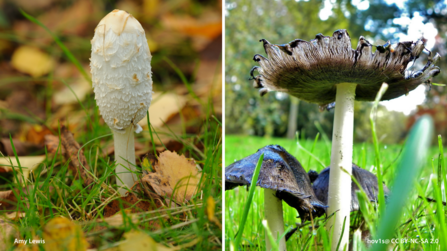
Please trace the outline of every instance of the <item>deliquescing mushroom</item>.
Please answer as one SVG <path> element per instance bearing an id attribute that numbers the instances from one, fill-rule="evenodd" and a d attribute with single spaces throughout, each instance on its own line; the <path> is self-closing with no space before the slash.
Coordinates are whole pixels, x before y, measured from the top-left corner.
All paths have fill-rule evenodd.
<path id="1" fill-rule="evenodd" d="M 143 27 L 132 15 L 122 10 L 114 10 L 103 18 L 95 29 L 95 33 L 91 42 L 92 46 L 91 63 L 90 62 L 95 98 L 101 114 L 105 122 L 112 130 L 114 137 L 117 182 L 120 194 L 124 195 L 128 188 L 132 186 L 137 179 L 135 172 L 135 151 L 133 130 L 138 133 L 143 130 L 137 123 L 145 117 L 152 98 L 151 55 Z"/>
<path id="2" fill-rule="evenodd" d="M 281 200 L 283 200 L 290 206 L 295 208 L 299 214 L 302 222 L 323 215 L 326 207 L 322 202 L 318 200 L 312 189 L 310 180 L 307 174 L 297 159 L 288 153 L 285 149 L 278 145 L 269 145 L 260 149 L 255 153 L 232 164 L 226 167 L 225 172 L 225 190 L 233 189 L 238 186 L 250 185 L 257 162 L 262 153 L 264 153 L 264 157 L 256 185 L 264 189 L 264 213 L 270 229 L 274 237 L 283 235 L 284 228 L 282 204 Z M 280 241 L 279 250 L 286 250 L 285 238 Z M 271 250 L 271 245 L 268 238 L 266 238 L 266 250 Z"/>
<path id="3" fill-rule="evenodd" d="M 377 176 L 353 163 L 352 166 L 352 174 L 365 193 L 370 202 L 378 202 L 378 193 L 379 193 Z M 330 167 L 327 167 L 320 172 L 320 174 L 313 170 L 308 171 L 308 175 L 314 192 L 318 200 L 327 205 L 328 199 L 329 180 L 330 172 Z M 350 211 L 352 212 L 360 210 L 359 199 L 358 201 L 357 192 L 361 190 L 353 180 L 351 183 L 351 202 Z M 367 229 L 363 229 L 364 226 L 360 215 L 355 219 L 361 219 L 350 229 L 359 230 L 363 240 L 369 237 L 369 232 Z M 385 197 L 387 199 L 390 193 L 388 187 L 384 184 L 382 184 Z M 297 229 L 297 228 L 291 230 L 286 236 L 286 241 Z M 350 247 L 349 250 L 353 250 Z"/>
<path id="4" fill-rule="evenodd" d="M 361 186 L 363 190 L 366 194 L 368 198 L 371 202 L 378 202 L 378 181 L 377 176 L 370 172 L 366 170 L 361 168 L 353 163 L 352 166 L 352 174 L 357 181 Z M 330 167 L 328 167 L 324 169 L 319 174 L 312 170 L 308 172 L 311 183 L 313 183 L 312 187 L 318 199 L 326 205 L 328 201 L 329 175 L 330 177 Z M 353 180 L 351 183 L 351 202 L 350 211 L 356 211 L 360 209 L 358 200 L 356 192 L 360 190 L 356 183 L 355 184 Z M 385 197 L 388 197 L 389 193 L 389 190 L 385 184 L 382 184 Z"/>
<path id="5" fill-rule="evenodd" d="M 431 78 L 439 73 L 440 69 L 435 64 L 440 58 L 439 54 L 434 55 L 428 50 L 428 61 L 422 69 L 415 71 L 407 70 L 408 63 L 416 61 L 425 48 L 422 41 L 399 42 L 393 49 L 389 42 L 381 46 L 376 46 L 376 51 L 372 53 L 373 45 L 361 36 L 356 50 L 352 49 L 349 35 L 346 30 L 336 30 L 331 37 L 318 34 L 314 40 L 308 41 L 297 39 L 287 44 L 275 45 L 264 39 L 261 40 L 268 58 L 258 54 L 254 56 L 254 61 L 259 62 L 260 66 L 254 66 L 250 73 L 253 79 L 255 88 L 261 88 L 259 92 L 261 96 L 271 91 L 278 91 L 285 92 L 300 99 L 323 106 L 336 102 L 333 130 L 331 158 L 331 171 L 329 185 L 328 214 L 336 213 L 335 217 L 331 217 L 327 225 L 327 230 L 334 231 L 331 247 L 335 251 L 341 237 L 340 249 L 347 247 L 349 242 L 347 233 L 342 235 L 343 221 L 349 222 L 350 202 L 352 196 L 346 196 L 351 190 L 350 176 L 352 169 L 353 125 L 354 100 L 365 101 L 373 101 L 382 84 L 386 82 L 389 87 L 387 92 L 383 95 L 381 100 L 390 100 L 408 93 L 422 83 L 431 83 Z M 252 75 L 256 69 L 260 74 L 256 76 Z"/>

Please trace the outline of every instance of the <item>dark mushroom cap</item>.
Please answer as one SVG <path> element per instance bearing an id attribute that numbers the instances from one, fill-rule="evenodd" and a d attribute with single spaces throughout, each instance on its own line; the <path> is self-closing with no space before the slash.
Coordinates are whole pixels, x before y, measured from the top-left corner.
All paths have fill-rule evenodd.
<path id="1" fill-rule="evenodd" d="M 370 200 L 377 202 L 378 190 L 378 183 L 376 175 L 370 172 L 359 167 L 353 163 L 352 170 L 353 175 L 361 186 Z M 328 193 L 329 183 L 330 169 L 331 168 L 327 167 L 319 174 L 317 178 L 313 183 L 313 189 L 318 199 L 327 205 L 328 199 Z M 359 204 L 357 196 L 356 191 L 360 190 L 356 184 L 353 181 L 351 184 L 351 211 L 355 211 L 359 210 Z M 384 195 L 388 197 L 389 191 L 385 184 L 383 184 Z"/>
<path id="2" fill-rule="evenodd" d="M 262 39 L 268 59 L 258 54 L 254 56 L 254 60 L 260 63 L 260 67 L 254 66 L 250 73 L 255 81 L 254 86 L 261 89 L 259 94 L 263 95 L 270 91 L 282 91 L 306 101 L 323 105 L 334 102 L 336 94 L 336 84 L 345 83 L 357 83 L 355 99 L 361 101 L 373 101 L 383 82 L 389 85 L 387 92 L 383 95 L 382 100 L 390 100 L 406 94 L 422 83 L 430 83 L 431 77 L 436 75 L 441 71 L 435 64 L 440 57 L 437 53 L 433 58 L 430 51 L 428 61 L 421 71 L 406 71 L 407 65 L 418 58 L 424 48 L 422 41 L 398 43 L 393 51 L 389 42 L 382 46 L 377 46 L 376 53 L 372 53 L 372 45 L 361 35 L 356 51 L 352 49 L 349 35 L 346 30 L 336 30 L 331 37 L 318 34 L 314 40 L 308 41 L 297 39 L 287 44 L 276 45 Z M 253 75 L 255 69 L 260 73 L 257 77 Z"/>
<path id="3" fill-rule="evenodd" d="M 264 157 L 257 183 L 257 186 L 264 188 L 276 190 L 276 196 L 284 201 L 290 206 L 295 208 L 299 212 L 300 216 L 303 221 L 308 220 L 309 212 L 313 212 L 313 216 L 317 217 L 324 214 L 326 206 L 318 200 L 311 186 L 311 183 L 307 174 L 299 162 L 283 148 L 278 145 L 269 145 L 260 149 L 255 153 L 226 167 L 225 172 L 225 190 L 231 189 L 237 186 L 250 185 L 256 165 L 261 154 L 264 153 Z"/>

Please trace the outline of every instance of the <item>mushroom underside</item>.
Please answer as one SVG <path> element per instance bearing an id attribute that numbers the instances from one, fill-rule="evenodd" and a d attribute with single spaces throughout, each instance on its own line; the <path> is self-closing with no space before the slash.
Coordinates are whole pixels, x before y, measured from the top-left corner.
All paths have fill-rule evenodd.
<path id="1" fill-rule="evenodd" d="M 430 51 L 428 60 L 422 69 L 416 70 L 407 69 L 408 64 L 417 60 L 424 49 L 422 41 L 399 42 L 393 50 L 389 43 L 377 47 L 376 52 L 372 52 L 373 45 L 368 42 L 364 37 L 360 37 L 358 46 L 356 50 L 352 49 L 350 37 L 346 30 L 336 30 L 332 37 L 319 34 L 310 42 L 298 39 L 286 44 L 276 45 L 262 39 L 268 58 L 258 54 L 253 57 L 260 65 L 253 68 L 250 74 L 255 81 L 255 88 L 261 88 L 261 95 L 273 90 L 285 92 L 308 102 L 324 105 L 334 102 L 336 94 L 336 85 L 342 83 L 350 83 L 357 84 L 355 99 L 361 101 L 373 101 L 383 82 L 387 83 L 390 87 L 381 100 L 390 100 L 406 94 L 422 83 L 430 83 L 432 77 L 438 74 L 440 70 L 435 64 L 439 58 L 438 54 L 432 56 Z M 254 71 L 258 71 L 260 75 L 254 76 Z"/>
<path id="2" fill-rule="evenodd" d="M 313 212 L 312 216 L 317 217 L 324 214 L 326 206 L 322 202 L 318 200 L 312 189 L 310 181 L 308 176 L 298 161 L 283 148 L 278 145 L 269 145 L 259 150 L 255 153 L 226 167 L 225 174 L 225 190 L 232 189 L 237 186 L 249 185 L 251 181 L 257 162 L 261 154 L 264 153 L 264 157 L 257 183 L 257 186 L 264 188 L 275 190 L 277 197 L 285 201 L 289 206 L 293 207 L 299 212 L 301 219 L 305 220 L 309 219 L 309 212 Z"/>

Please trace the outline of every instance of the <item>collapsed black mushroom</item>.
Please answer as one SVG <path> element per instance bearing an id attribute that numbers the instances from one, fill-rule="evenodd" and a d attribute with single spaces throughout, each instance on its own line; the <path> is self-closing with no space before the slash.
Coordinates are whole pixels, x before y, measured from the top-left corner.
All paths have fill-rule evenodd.
<path id="1" fill-rule="evenodd" d="M 365 192 L 368 198 L 372 202 L 378 202 L 378 181 L 376 175 L 366 170 L 361 168 L 353 163 L 352 166 L 352 174 Z M 325 204 L 327 204 L 328 200 L 328 192 L 330 171 L 330 167 L 327 167 L 320 172 L 320 174 L 312 170 L 308 172 L 310 180 L 313 184 L 312 186 L 316 196 L 319 200 Z M 351 211 L 355 211 L 359 210 L 359 204 L 356 192 L 360 190 L 356 183 L 352 181 L 351 186 Z M 389 190 L 385 184 L 383 184 L 383 190 L 386 198 L 389 194 Z"/>
<path id="2" fill-rule="evenodd" d="M 255 153 L 226 167 L 225 172 L 225 190 L 232 189 L 238 186 L 250 185 L 257 162 L 262 153 L 264 153 L 264 157 L 256 185 L 264 189 L 264 198 L 265 216 L 272 231 L 271 223 L 282 221 L 282 207 L 281 200 L 283 200 L 290 206 L 295 208 L 298 212 L 302 222 L 323 215 L 326 207 L 322 202 L 318 200 L 312 188 L 310 180 L 307 174 L 297 159 L 288 153 L 285 149 L 278 145 L 269 145 L 260 149 Z M 281 236 L 284 229 L 284 224 L 279 224 L 283 231 L 279 230 Z M 268 210 L 272 207 L 275 208 L 275 204 L 279 204 L 277 209 Z M 281 212 L 274 212 L 275 210 Z"/>

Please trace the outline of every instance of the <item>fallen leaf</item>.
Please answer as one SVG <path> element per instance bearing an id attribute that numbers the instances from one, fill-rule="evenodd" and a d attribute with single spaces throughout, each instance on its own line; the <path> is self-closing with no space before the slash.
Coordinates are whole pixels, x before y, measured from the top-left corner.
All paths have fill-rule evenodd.
<path id="1" fill-rule="evenodd" d="M 86 95 L 92 92 L 92 88 L 89 82 L 84 79 L 86 78 L 81 78 L 76 82 L 68 86 L 71 88 L 66 87 L 59 91 L 54 94 L 53 97 L 54 102 L 56 105 L 75 104 L 76 104 L 85 99 Z"/>
<path id="2" fill-rule="evenodd" d="M 164 93 L 166 94 L 158 93 L 154 93 L 151 105 L 149 108 L 149 116 L 151 125 L 156 128 L 163 126 L 163 122 L 165 122 L 172 114 L 177 113 L 182 109 L 186 102 L 186 98 L 182 96 L 172 93 Z M 145 116 L 139 123 L 140 126 L 147 126 L 147 119 Z"/>
<path id="3" fill-rule="evenodd" d="M 87 250 L 88 244 L 85 239 L 84 234 L 80 226 L 79 226 L 65 217 L 57 217 L 50 220 L 45 226 L 43 230 L 43 235 L 45 242 L 45 251 L 51 251 L 64 250 L 68 251 Z"/>
<path id="4" fill-rule="evenodd" d="M 12 220 L 16 221 L 20 219 L 21 218 L 26 217 L 26 213 L 24 212 L 20 212 L 16 211 L 18 212 L 13 212 L 5 215 L 6 218 Z"/>
<path id="5" fill-rule="evenodd" d="M 148 183 L 158 195 L 172 197 L 176 203 L 181 204 L 191 199 L 195 192 L 201 175 L 197 169 L 195 161 L 186 159 L 184 155 L 180 156 L 174 152 L 166 151 L 161 153 L 159 157 L 158 162 L 155 166 L 156 173 L 151 173 L 143 177 L 142 181 Z"/>
<path id="6" fill-rule="evenodd" d="M 70 161 L 70 168 L 76 172 L 76 173 L 80 173 L 83 182 L 83 186 L 86 187 L 90 185 L 90 184 L 94 182 L 93 178 L 89 175 L 90 167 L 78 142 L 74 138 L 73 134 L 64 126 L 62 126 L 61 131 L 61 143 L 65 150 L 65 158 Z"/>
<path id="7" fill-rule="evenodd" d="M 12 209 L 15 205 L 12 205 L 17 201 L 14 192 L 11 190 L 7 190 L 9 191 L 0 191 L 0 209 L 4 210 L 8 210 Z"/>
<path id="8" fill-rule="evenodd" d="M 103 220 L 99 220 L 96 222 L 104 222 L 108 223 L 109 226 L 114 227 L 118 227 L 123 225 L 124 221 L 124 217 L 123 213 L 119 213 L 107 218 L 106 218 Z M 138 215 L 134 214 L 131 213 L 131 210 L 125 210 L 126 212 L 127 221 L 130 219 L 131 222 L 135 224 L 138 223 Z"/>
<path id="9" fill-rule="evenodd" d="M 221 20 L 220 15 L 214 15 L 210 13 L 210 15 L 202 15 L 201 19 L 196 19 L 190 16 L 182 16 L 178 15 L 176 16 L 168 14 L 162 17 L 162 21 L 165 27 L 169 29 L 173 29 L 184 33 L 190 36 L 201 36 L 206 38 L 210 40 L 218 36 L 222 33 L 222 24 Z"/>
<path id="10" fill-rule="evenodd" d="M 129 250 L 136 251 L 167 251 L 178 250 L 176 249 L 168 248 L 161 244 L 157 243 L 148 235 L 142 232 L 133 230 L 132 231 L 125 233 L 124 236 L 126 240 L 120 243 L 119 247 L 121 251 L 131 251 Z"/>
<path id="11" fill-rule="evenodd" d="M 47 74 L 53 69 L 54 63 L 52 59 L 49 55 L 34 47 L 28 46 L 21 46 L 14 51 L 11 61 L 12 66 L 21 72 L 29 74 L 34 77 L 39 77 Z"/>
<path id="12" fill-rule="evenodd" d="M 42 155 L 43 156 L 22 156 L 18 157 L 23 174 L 23 177 L 26 181 L 29 177 L 29 174 L 36 168 L 37 168 L 39 164 L 45 160 L 46 156 Z M 20 173 L 20 170 L 16 157 L 11 156 L 13 157 L 6 157 L 0 158 L 0 172 L 11 172 L 14 170 L 13 169 L 19 173 Z"/>
<path id="13" fill-rule="evenodd" d="M 63 146 L 60 144 L 59 137 L 54 135 L 52 135 L 48 134 L 50 135 L 45 135 L 45 145 L 49 153 L 56 153 L 57 150 L 59 149 L 58 155 L 59 154 L 63 155 L 65 154 L 65 150 Z"/>
<path id="14" fill-rule="evenodd" d="M 31 126 L 30 130 L 28 130 L 26 137 L 26 141 L 31 143 L 40 145 L 44 143 L 45 141 L 45 136 L 49 134 L 52 134 L 51 130 L 45 126 L 39 125 L 38 124 L 36 125 Z"/>
<path id="15" fill-rule="evenodd" d="M 207 202 L 206 213 L 209 221 L 215 223 L 221 230 L 222 228 L 222 226 L 219 219 L 215 217 L 215 201 L 212 196 L 209 196 L 207 200 Z"/>
<path id="16" fill-rule="evenodd" d="M 24 142 L 18 139 L 12 139 L 13 143 L 17 156 L 23 156 L 41 149 L 39 146 L 33 143 L 28 142 Z M 10 138 L 3 138 L 1 139 L 0 140 L 0 151 L 3 155 L 10 156 L 15 156 L 15 154 L 11 143 Z"/>
<path id="17" fill-rule="evenodd" d="M 12 244 L 13 243 L 9 240 L 11 236 L 16 236 L 17 239 L 18 237 L 18 230 L 17 226 L 14 225 L 7 222 L 5 222 L 2 220 L 0 220 L 0 247 L 7 247 L 7 246 Z"/>

